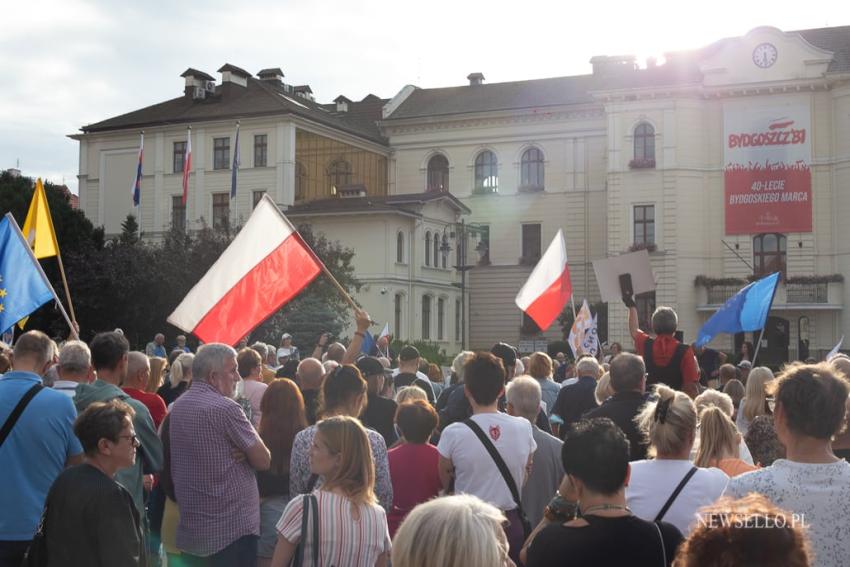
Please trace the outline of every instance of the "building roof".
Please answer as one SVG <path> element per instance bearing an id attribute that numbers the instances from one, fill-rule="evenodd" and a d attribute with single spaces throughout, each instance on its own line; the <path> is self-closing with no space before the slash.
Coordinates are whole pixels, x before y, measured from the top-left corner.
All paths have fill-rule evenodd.
<path id="1" fill-rule="evenodd" d="M 184 77 L 190 76 L 207 80 L 214 80 L 214 78 L 208 74 L 202 71 L 193 68 L 189 68 L 179 76 Z"/>
<path id="2" fill-rule="evenodd" d="M 287 216 L 313 216 L 323 214 L 338 214 L 368 212 L 377 213 L 399 213 L 408 215 L 421 216 L 416 207 L 432 202 L 444 200 L 453 208 L 463 214 L 469 214 L 471 210 L 453 195 L 447 192 L 427 192 L 425 193 L 407 194 L 384 196 L 374 196 L 339 198 L 331 198 L 307 202 L 289 207 L 286 211 Z"/>
<path id="3" fill-rule="evenodd" d="M 390 122 L 396 120 L 490 111 L 531 109 L 593 102 L 592 94 L 597 91 L 633 88 L 672 87 L 702 83 L 702 77 L 698 64 L 700 60 L 717 50 L 726 40 L 721 40 L 701 49 L 677 53 L 663 65 L 635 70 L 509 82 L 414 90 L 385 121 Z M 797 33 L 814 46 L 834 53 L 834 57 L 828 68 L 829 73 L 850 71 L 850 26 L 804 30 L 789 33 Z"/>
<path id="4" fill-rule="evenodd" d="M 247 77 L 247 87 L 229 83 L 217 85 L 213 95 L 201 100 L 195 100 L 186 95 L 82 127 L 83 133 L 89 133 L 163 125 L 184 124 L 214 120 L 246 118 L 257 116 L 290 114 L 302 117 L 385 146 L 387 141 L 378 130 L 377 121 L 381 119 L 381 110 L 385 101 L 376 97 L 372 100 L 350 104 L 348 113 L 337 113 L 334 105 L 322 105 L 285 90 L 284 86 L 279 83 Z M 234 66 L 225 65 L 222 69 L 238 72 Z"/>

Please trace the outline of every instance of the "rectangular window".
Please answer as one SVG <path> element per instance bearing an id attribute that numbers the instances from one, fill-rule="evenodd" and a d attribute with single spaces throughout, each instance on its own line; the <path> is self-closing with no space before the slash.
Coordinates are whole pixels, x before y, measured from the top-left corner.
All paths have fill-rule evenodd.
<path id="1" fill-rule="evenodd" d="M 213 143 L 214 154 L 213 159 L 213 165 L 214 169 L 230 169 L 230 137 L 225 137 L 223 138 L 214 138 Z"/>
<path id="2" fill-rule="evenodd" d="M 422 297 L 422 305 L 421 303 L 422 311 L 421 315 L 422 331 L 422 340 L 430 340 L 430 326 L 431 304 L 431 297 L 427 295 Z"/>
<path id="3" fill-rule="evenodd" d="M 186 151 L 186 142 L 174 142 L 173 147 L 173 173 L 182 173 L 184 168 L 185 155 Z"/>
<path id="4" fill-rule="evenodd" d="M 267 135 L 254 135 L 254 167 L 267 167 Z"/>
<path id="5" fill-rule="evenodd" d="M 479 256 L 478 265 L 483 266 L 490 265 L 490 226 L 481 226 L 478 233 L 479 241 L 476 247 Z"/>
<path id="6" fill-rule="evenodd" d="M 633 244 L 639 244 L 646 245 L 655 244 L 655 228 L 654 205 L 636 205 L 634 208 L 634 235 Z"/>
<path id="7" fill-rule="evenodd" d="M 437 304 L 437 340 L 445 340 L 445 301 L 443 298 L 439 298 Z"/>
<path id="8" fill-rule="evenodd" d="M 253 191 L 252 198 L 252 208 L 255 208 L 260 201 L 263 197 L 263 195 L 267 192 L 264 190 L 255 190 L 257 191 Z"/>
<path id="9" fill-rule="evenodd" d="M 186 224 L 186 207 L 182 201 L 182 195 L 174 195 L 172 198 L 172 203 L 171 222 L 172 228 L 180 232 L 185 232 Z"/>
<path id="10" fill-rule="evenodd" d="M 635 299 L 639 320 L 639 327 L 647 332 L 652 329 L 651 319 L 656 307 L 656 300 L 655 291 L 651 291 L 636 295 Z"/>
<path id="11" fill-rule="evenodd" d="M 229 206 L 230 198 L 229 193 L 216 193 L 212 195 L 212 211 L 213 229 L 218 230 L 226 228 L 229 223 Z"/>
<path id="12" fill-rule="evenodd" d="M 535 264 L 540 258 L 541 254 L 541 226 L 538 222 L 537 224 L 522 224 L 522 256 L 520 260 L 521 264 L 531 265 Z"/>

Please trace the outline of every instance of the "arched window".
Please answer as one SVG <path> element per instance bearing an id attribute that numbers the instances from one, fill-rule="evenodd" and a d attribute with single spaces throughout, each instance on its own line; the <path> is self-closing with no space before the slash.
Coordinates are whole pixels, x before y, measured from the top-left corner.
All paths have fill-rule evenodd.
<path id="1" fill-rule="evenodd" d="M 403 299 L 402 294 L 398 293 L 394 297 L 394 320 L 393 335 L 395 339 L 401 339 L 402 315 L 402 303 Z"/>
<path id="2" fill-rule="evenodd" d="M 433 240 L 433 265 L 435 268 L 439 267 L 440 243 L 440 238 L 438 233 L 435 233 Z"/>
<path id="3" fill-rule="evenodd" d="M 649 166 L 650 161 L 654 167 L 655 153 L 655 134 L 653 126 L 644 122 L 636 126 L 634 133 L 634 162 L 645 164 L 644 167 Z"/>
<path id="4" fill-rule="evenodd" d="M 431 297 L 425 294 L 422 298 L 422 340 L 430 340 L 430 326 L 431 304 Z"/>
<path id="5" fill-rule="evenodd" d="M 787 244 L 785 235 L 779 234 L 762 234 L 754 237 L 753 242 L 754 270 L 756 275 L 766 275 L 777 271 L 784 274 L 786 270 Z"/>
<path id="6" fill-rule="evenodd" d="M 295 162 L 295 177 L 294 200 L 299 201 L 304 199 L 307 186 L 307 174 L 305 168 L 301 162 Z"/>
<path id="7" fill-rule="evenodd" d="M 444 340 L 445 336 L 444 328 L 445 322 L 445 299 L 441 298 L 438 298 L 437 305 L 437 340 Z"/>
<path id="8" fill-rule="evenodd" d="M 489 150 L 485 150 L 476 157 L 474 166 L 475 172 L 475 178 L 474 191 L 478 193 L 494 193 L 498 191 L 498 166 L 495 154 Z"/>
<path id="9" fill-rule="evenodd" d="M 339 159 L 331 164 L 328 169 L 328 174 L 331 194 L 336 195 L 341 188 L 351 184 L 351 177 L 352 175 L 350 163 L 342 159 Z"/>
<path id="10" fill-rule="evenodd" d="M 396 263 L 404 263 L 404 234 L 401 230 L 397 234 L 397 256 Z"/>
<path id="11" fill-rule="evenodd" d="M 447 261 L 449 249 L 448 239 L 447 235 L 443 234 L 440 248 L 441 256 L 442 268 L 447 268 Z"/>
<path id="12" fill-rule="evenodd" d="M 441 154 L 437 154 L 429 159 L 427 169 L 427 191 L 449 191 L 449 164 L 447 158 Z"/>
<path id="13" fill-rule="evenodd" d="M 431 262 L 431 234 L 428 230 L 425 235 L 425 266 L 430 266 Z"/>
<path id="14" fill-rule="evenodd" d="M 540 149 L 533 147 L 523 152 L 521 160 L 521 176 L 520 189 L 527 190 L 542 190 L 544 187 L 544 158 Z"/>

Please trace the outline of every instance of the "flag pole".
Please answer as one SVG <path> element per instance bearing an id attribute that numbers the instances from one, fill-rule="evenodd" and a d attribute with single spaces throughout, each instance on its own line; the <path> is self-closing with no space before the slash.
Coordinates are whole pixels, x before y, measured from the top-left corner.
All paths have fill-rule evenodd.
<path id="1" fill-rule="evenodd" d="M 72 322 L 76 324 L 77 323 L 74 309 L 65 272 L 64 267 L 62 260 L 61 253 L 57 247 L 57 258 L 66 298 L 68 302 L 68 307 L 70 311 L 70 317 Z"/>
<path id="2" fill-rule="evenodd" d="M 75 326 L 70 319 L 52 285 L 43 270 L 34 253 L 25 239 L 21 230 L 17 223 L 12 216 L 10 212 L 5 215 L 10 219 L 10 224 L 24 243 L 27 252 L 42 278 L 45 284 L 50 290 L 53 295 L 61 313 L 69 326 L 72 338 L 78 339 L 78 335 Z"/>
<path id="3" fill-rule="evenodd" d="M 751 361 L 752 367 L 755 367 L 755 363 L 759 352 L 765 328 L 767 323 L 767 318 L 769 317 L 769 313 L 775 298 L 776 289 L 778 288 L 778 280 L 774 287 L 766 317 L 765 318 L 765 324 L 762 328 L 760 332 L 758 341 Z"/>

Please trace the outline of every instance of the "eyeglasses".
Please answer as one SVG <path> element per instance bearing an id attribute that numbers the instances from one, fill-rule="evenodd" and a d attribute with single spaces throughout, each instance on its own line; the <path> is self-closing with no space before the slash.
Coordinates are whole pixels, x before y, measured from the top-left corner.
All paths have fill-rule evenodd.
<path id="1" fill-rule="evenodd" d="M 131 443 L 133 446 L 138 448 L 140 445 L 140 441 L 137 435 L 133 434 L 134 435 L 118 435 L 119 439 L 130 439 Z"/>

